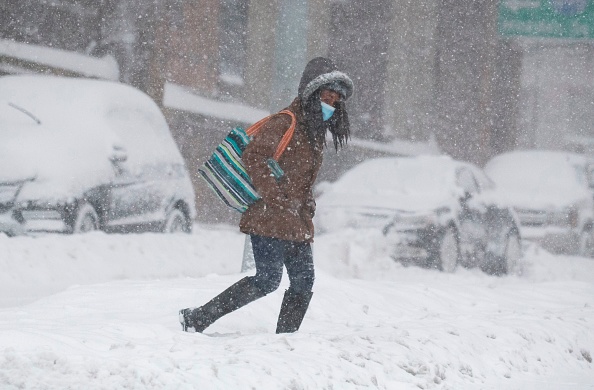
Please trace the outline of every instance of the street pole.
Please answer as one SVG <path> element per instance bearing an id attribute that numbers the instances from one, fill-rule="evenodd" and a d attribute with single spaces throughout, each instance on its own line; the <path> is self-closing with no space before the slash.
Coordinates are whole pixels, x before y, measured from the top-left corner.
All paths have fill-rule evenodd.
<path id="1" fill-rule="evenodd" d="M 292 99 L 296 94 L 301 73 L 307 61 L 308 0 L 281 0 L 277 19 L 276 34 L 274 76 L 270 105 L 270 111 L 274 112 L 289 105 Z"/>

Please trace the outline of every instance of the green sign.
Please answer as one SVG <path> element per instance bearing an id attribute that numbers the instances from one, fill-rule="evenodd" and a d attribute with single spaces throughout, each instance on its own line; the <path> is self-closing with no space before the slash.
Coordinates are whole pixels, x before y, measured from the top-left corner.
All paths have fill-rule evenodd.
<path id="1" fill-rule="evenodd" d="M 562 38 L 594 38 L 594 0 L 500 0 L 498 27 L 500 34 L 507 36 L 520 36 Z"/>

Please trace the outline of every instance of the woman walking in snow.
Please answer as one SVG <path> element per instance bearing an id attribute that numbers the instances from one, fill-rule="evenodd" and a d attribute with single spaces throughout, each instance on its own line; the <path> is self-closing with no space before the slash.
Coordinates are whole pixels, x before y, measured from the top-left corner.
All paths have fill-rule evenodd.
<path id="1" fill-rule="evenodd" d="M 276 290 L 280 285 L 284 264 L 290 280 L 290 286 L 285 292 L 275 333 L 288 333 L 298 331 L 313 294 L 314 269 L 311 245 L 314 235 L 313 219 L 315 208 L 312 188 L 322 163 L 326 132 L 331 132 L 335 149 L 347 142 L 349 135 L 349 123 L 344 101 L 350 97 L 353 91 L 353 83 L 347 75 L 339 71 L 333 62 L 327 58 L 316 57 L 307 64 L 300 81 L 298 95 L 287 109 L 295 114 L 297 123 L 294 134 L 278 163 L 284 174 L 280 180 L 271 175 L 268 160 L 272 158 L 281 139 L 291 124 L 291 119 L 288 115 L 278 114 L 271 117 L 245 149 L 242 158 L 246 169 L 261 199 L 249 207 L 243 214 L 240 221 L 240 231 L 250 236 L 256 268 L 256 275 L 243 278 L 201 307 L 180 310 L 180 322 L 185 331 L 201 332 L 221 317 Z"/>

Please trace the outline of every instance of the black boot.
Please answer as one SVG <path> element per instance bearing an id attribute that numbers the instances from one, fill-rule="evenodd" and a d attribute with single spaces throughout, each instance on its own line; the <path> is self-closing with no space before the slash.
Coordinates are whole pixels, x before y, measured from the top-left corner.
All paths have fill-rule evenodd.
<path id="1" fill-rule="evenodd" d="M 293 292 L 290 289 L 285 291 L 277 324 L 276 333 L 292 333 L 298 330 L 302 322 L 309 305 L 313 292 L 308 292 L 300 294 Z"/>
<path id="2" fill-rule="evenodd" d="M 244 306 L 249 303 L 266 295 L 252 283 L 252 277 L 245 277 L 228 288 L 203 306 L 196 308 L 190 308 L 179 310 L 179 318 L 183 331 L 196 332 L 202 332 L 210 325 L 223 316 Z"/>

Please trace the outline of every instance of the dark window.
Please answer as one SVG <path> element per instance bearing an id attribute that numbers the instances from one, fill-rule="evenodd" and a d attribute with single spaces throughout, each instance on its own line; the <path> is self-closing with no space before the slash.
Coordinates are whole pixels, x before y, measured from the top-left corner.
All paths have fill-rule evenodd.
<path id="1" fill-rule="evenodd" d="M 244 82 L 244 75 L 246 52 L 246 38 L 249 0 L 222 0 L 221 4 L 219 24 L 220 28 L 220 56 L 219 79 L 223 84 L 241 86 Z"/>

